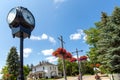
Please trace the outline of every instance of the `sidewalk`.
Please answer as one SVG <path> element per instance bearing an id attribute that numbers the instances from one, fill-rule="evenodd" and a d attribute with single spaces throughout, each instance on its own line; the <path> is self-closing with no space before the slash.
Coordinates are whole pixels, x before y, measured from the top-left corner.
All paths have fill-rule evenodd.
<path id="1" fill-rule="evenodd" d="M 84 77 L 83 75 L 83 80 L 96 80 L 95 77 L 95 75 L 85 75 Z M 67 77 L 67 80 L 78 80 L 78 77 Z M 101 80 L 110 80 L 108 77 L 104 76 L 101 75 Z M 55 79 L 58 80 L 64 80 L 64 78 L 60 79 Z"/>
<path id="2" fill-rule="evenodd" d="M 95 75 L 91 75 L 87 76 L 83 76 L 83 80 L 96 80 L 95 77 Z M 99 77 L 102 79 L 100 80 L 110 80 L 109 77 L 103 76 Z"/>

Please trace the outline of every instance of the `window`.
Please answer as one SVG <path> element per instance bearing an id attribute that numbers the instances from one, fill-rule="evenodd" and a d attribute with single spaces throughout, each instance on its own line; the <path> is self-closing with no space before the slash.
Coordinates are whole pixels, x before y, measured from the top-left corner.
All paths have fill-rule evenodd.
<path id="1" fill-rule="evenodd" d="M 34 71 L 36 71 L 36 68 L 34 68 Z"/>
<path id="2" fill-rule="evenodd" d="M 43 71 L 45 69 L 43 65 Z"/>
<path id="3" fill-rule="evenodd" d="M 51 71 L 51 67 L 50 65 L 50 69 Z"/>

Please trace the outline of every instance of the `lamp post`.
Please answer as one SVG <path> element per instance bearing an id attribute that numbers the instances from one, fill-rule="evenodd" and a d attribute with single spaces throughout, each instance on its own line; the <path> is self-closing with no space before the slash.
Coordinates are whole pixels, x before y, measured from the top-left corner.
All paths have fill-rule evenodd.
<path id="1" fill-rule="evenodd" d="M 77 55 L 78 64 L 79 74 L 78 78 L 80 78 L 80 80 L 82 80 L 82 73 L 80 69 L 81 67 L 81 62 L 78 60 L 79 56 L 78 52 L 82 52 L 83 50 L 78 51 L 77 47 L 75 52 L 71 52 L 74 53 L 78 54 Z"/>
<path id="2" fill-rule="evenodd" d="M 20 6 L 18 7 L 12 8 L 9 12 L 7 16 L 7 21 L 9 25 L 9 26 L 12 31 L 13 38 L 17 37 L 20 38 L 20 75 L 19 79 L 22 80 L 24 80 L 23 64 L 23 45 L 24 39 L 28 37 L 29 39 L 31 34 L 31 33 L 35 26 L 35 21 L 34 17 L 30 11 L 26 8 Z"/>
<path id="3" fill-rule="evenodd" d="M 66 68 L 65 63 L 64 54 L 62 54 L 62 56 L 63 60 L 62 58 L 63 67 L 64 79 L 65 80 L 67 80 L 66 72 Z M 63 37 L 61 36 L 58 38 L 61 42 L 61 46 L 63 49 L 63 42 L 64 44 Z"/>

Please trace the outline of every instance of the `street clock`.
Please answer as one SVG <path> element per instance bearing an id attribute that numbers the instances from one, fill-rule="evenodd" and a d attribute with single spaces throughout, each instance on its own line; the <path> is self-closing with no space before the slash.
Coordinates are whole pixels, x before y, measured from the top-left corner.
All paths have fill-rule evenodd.
<path id="1" fill-rule="evenodd" d="M 23 32 L 24 34 L 23 33 L 24 37 L 29 37 L 32 30 L 34 29 L 35 25 L 35 21 L 34 17 L 30 11 L 26 8 L 20 6 L 18 7 L 12 8 L 9 12 L 7 16 L 7 21 L 9 25 L 9 26 L 12 30 L 14 38 L 15 36 L 20 37 L 19 33 L 20 34 L 19 32 Z"/>
<path id="2" fill-rule="evenodd" d="M 30 11 L 26 8 L 20 6 L 18 7 L 12 8 L 9 12 L 7 16 L 7 21 L 11 30 L 12 30 L 12 33 L 13 37 L 17 37 L 20 38 L 20 70 L 19 71 L 20 73 L 18 77 L 19 80 L 25 80 L 24 76 L 23 65 L 23 44 L 24 38 L 30 37 L 31 33 L 35 26 L 35 21 L 34 17 Z"/>

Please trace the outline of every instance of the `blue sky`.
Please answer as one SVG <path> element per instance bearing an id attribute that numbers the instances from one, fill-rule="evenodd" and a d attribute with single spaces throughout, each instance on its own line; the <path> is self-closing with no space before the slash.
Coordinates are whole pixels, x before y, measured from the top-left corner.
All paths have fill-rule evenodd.
<path id="1" fill-rule="evenodd" d="M 17 6 L 22 6 L 26 8 L 31 11 L 34 16 L 36 21 L 36 25 L 33 31 L 30 39 L 25 39 L 24 42 L 24 64 L 33 64 L 35 65 L 39 63 L 39 61 L 46 60 L 44 61 L 49 61 L 54 63 L 57 59 L 52 56 L 51 55 L 52 52 L 59 47 L 60 47 L 60 42 L 58 39 L 59 36 L 62 35 L 65 42 L 64 47 L 67 51 L 71 52 L 75 51 L 76 48 L 78 48 L 78 50 L 82 50 L 84 51 L 78 54 L 81 55 L 85 55 L 88 50 L 89 50 L 89 46 L 85 43 L 85 35 L 83 32 L 83 30 L 89 29 L 90 27 L 94 27 L 94 23 L 100 20 L 101 14 L 102 11 L 108 13 L 106 14 L 111 15 L 112 11 L 113 11 L 115 6 L 118 6 L 119 8 L 120 2 L 117 0 L 0 0 L 0 28 L 1 26 L 0 33 L 0 70 L 6 63 L 6 59 L 9 51 L 12 46 L 15 46 L 19 53 L 19 46 L 20 42 L 19 38 L 13 38 L 9 27 L 6 19 L 7 17 L 8 12 L 13 8 Z"/>

